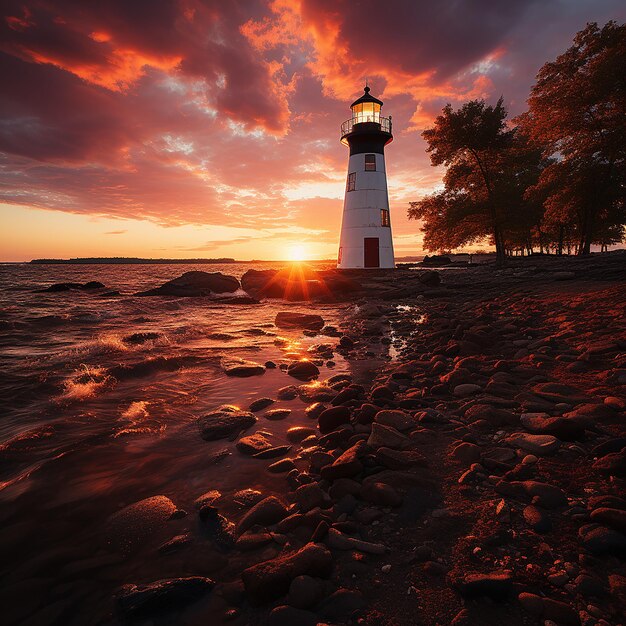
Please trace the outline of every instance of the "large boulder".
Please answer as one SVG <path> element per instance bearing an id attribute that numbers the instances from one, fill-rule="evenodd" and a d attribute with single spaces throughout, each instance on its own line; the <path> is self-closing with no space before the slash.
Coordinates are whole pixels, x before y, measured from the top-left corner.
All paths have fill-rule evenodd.
<path id="1" fill-rule="evenodd" d="M 229 293 L 237 291 L 240 287 L 239 281 L 234 277 L 223 274 L 219 272 L 209 273 L 202 271 L 189 271 L 179 277 L 169 281 L 157 288 L 134 294 L 140 296 L 167 296 L 190 297 L 207 296 L 212 294 Z"/>
<path id="2" fill-rule="evenodd" d="M 251 603 L 258 604 L 269 602 L 287 593 L 293 580 L 299 576 L 306 575 L 316 577 L 325 577 L 329 575 L 332 569 L 332 555 L 324 545 L 309 543 L 296 552 L 271 559 L 248 568 L 242 573 L 242 577 L 246 593 Z"/>
<path id="3" fill-rule="evenodd" d="M 57 283 L 53 284 L 46 288 L 38 290 L 35 293 L 56 293 L 74 290 L 90 291 L 93 290 L 105 289 L 106 287 L 104 284 L 98 281 L 90 281 L 86 283 L 77 283 L 71 282 Z"/>
<path id="4" fill-rule="evenodd" d="M 236 527 L 237 535 L 240 535 L 247 530 L 258 524 L 262 526 L 271 525 L 280 521 L 288 515 L 288 511 L 286 506 L 281 500 L 274 496 L 270 496 L 253 505 L 240 520 Z"/>
<path id="5" fill-rule="evenodd" d="M 228 405 L 222 405 L 206 415 L 199 417 L 198 424 L 202 438 L 209 441 L 229 438 L 250 427 L 256 423 L 257 419 L 251 412 L 241 410 L 234 406 Z"/>
<path id="6" fill-rule="evenodd" d="M 307 314 L 295 312 L 280 312 L 276 316 L 274 322 L 277 327 L 289 329 L 294 328 L 299 329 L 314 330 L 318 331 L 322 329 L 324 325 L 324 320 L 320 315 L 312 314 Z"/>
<path id="7" fill-rule="evenodd" d="M 336 270 L 330 270 L 318 272 L 308 266 L 298 264 L 278 270 L 250 270 L 242 276 L 242 286 L 245 291 L 256 297 L 276 298 L 292 301 L 307 301 L 315 299 L 338 300 L 360 289 L 360 285 L 350 278 L 344 276 Z"/>
<path id="8" fill-rule="evenodd" d="M 290 364 L 287 370 L 287 374 L 299 380 L 308 381 L 318 377 L 320 372 L 319 368 L 313 363 L 309 361 L 303 360 Z"/>
<path id="9" fill-rule="evenodd" d="M 166 523 L 178 509 L 171 499 L 163 495 L 158 495 L 138 501 L 123 508 L 110 516 L 106 523 L 106 533 L 108 542 L 116 548 L 125 551 L 132 549 L 162 529 Z"/>

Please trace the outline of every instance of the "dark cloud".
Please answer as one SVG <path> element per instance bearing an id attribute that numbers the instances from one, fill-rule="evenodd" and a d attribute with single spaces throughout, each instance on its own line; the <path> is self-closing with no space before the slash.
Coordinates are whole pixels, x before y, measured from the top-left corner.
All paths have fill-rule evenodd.
<path id="1" fill-rule="evenodd" d="M 284 237 L 287 228 L 300 226 L 323 234 L 300 233 L 302 237 L 334 238 L 339 227 L 346 151 L 338 142 L 338 125 L 349 116 L 348 103 L 359 92 L 366 74 L 394 118 L 395 140 L 387 149 L 392 212 L 403 216 L 407 202 L 433 189 L 441 173 L 431 167 L 419 134 L 447 101 L 456 105 L 471 97 L 496 98 L 502 93 L 513 114 L 520 112 L 537 69 L 569 46 L 575 33 L 591 20 L 625 19 L 625 8 L 618 0 L 512 0 L 506 3 L 489 0 L 388 1 L 382 4 L 373 0 L 281 0 L 101 0 L 93 3 L 68 0 L 6 0 L 0 26 L 0 201 L 76 213 L 148 219 L 168 226 L 188 223 L 227 225 L 266 230 L 272 238 Z M 225 242 L 210 241 L 206 245 L 241 245 L 249 242 L 244 235 Z M 396 233 L 418 229 L 393 216 Z M 269 233 L 278 224 L 283 231 Z"/>

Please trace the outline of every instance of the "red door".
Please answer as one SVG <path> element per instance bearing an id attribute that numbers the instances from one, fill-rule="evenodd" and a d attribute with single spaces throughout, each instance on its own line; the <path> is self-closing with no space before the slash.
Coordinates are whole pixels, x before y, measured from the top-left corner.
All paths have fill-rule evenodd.
<path id="1" fill-rule="evenodd" d="M 380 267 L 379 250 L 379 238 L 364 238 L 364 267 L 369 268 L 375 268 Z"/>

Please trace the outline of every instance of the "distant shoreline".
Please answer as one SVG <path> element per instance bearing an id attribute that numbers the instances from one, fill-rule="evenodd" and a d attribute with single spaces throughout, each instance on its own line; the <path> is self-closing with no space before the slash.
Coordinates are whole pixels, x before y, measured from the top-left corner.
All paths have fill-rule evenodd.
<path id="1" fill-rule="evenodd" d="M 26 263 L 32 264 L 238 264 L 261 263 L 286 263 L 291 261 L 285 260 L 281 261 L 271 260 L 268 261 L 255 259 L 251 260 L 236 260 L 232 258 L 196 258 L 176 259 L 160 258 L 156 259 L 146 258 L 125 258 L 121 257 L 107 258 L 92 258 L 55 259 L 34 259 Z M 309 263 L 331 262 L 331 260 L 315 260 L 305 262 Z"/>

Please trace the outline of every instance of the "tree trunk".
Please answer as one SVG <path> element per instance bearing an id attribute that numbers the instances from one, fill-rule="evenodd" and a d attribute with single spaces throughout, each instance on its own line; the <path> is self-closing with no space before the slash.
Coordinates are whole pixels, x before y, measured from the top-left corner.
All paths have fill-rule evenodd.
<path id="1" fill-rule="evenodd" d="M 562 257 L 563 251 L 564 228 L 562 224 L 559 228 L 558 242 L 557 251 L 557 255 Z"/>

